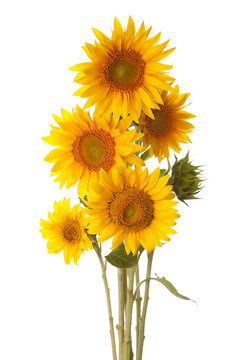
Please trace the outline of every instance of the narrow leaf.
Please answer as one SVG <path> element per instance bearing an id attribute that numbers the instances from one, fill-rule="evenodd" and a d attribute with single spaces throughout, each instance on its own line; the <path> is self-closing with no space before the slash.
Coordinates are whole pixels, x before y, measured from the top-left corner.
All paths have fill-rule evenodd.
<path id="1" fill-rule="evenodd" d="M 192 301 L 197 304 L 195 301 L 183 295 L 181 295 L 173 285 L 171 282 L 170 282 L 164 277 L 161 278 L 156 275 L 157 277 L 158 278 L 153 278 L 153 280 L 156 280 L 161 283 L 174 295 L 179 298 L 184 300 L 188 300 Z"/>

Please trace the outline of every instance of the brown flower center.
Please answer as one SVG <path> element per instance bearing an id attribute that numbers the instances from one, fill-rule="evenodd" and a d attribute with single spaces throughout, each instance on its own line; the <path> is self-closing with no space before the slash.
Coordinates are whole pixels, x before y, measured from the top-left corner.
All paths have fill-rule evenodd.
<path id="1" fill-rule="evenodd" d="M 76 221 L 72 221 L 65 224 L 63 228 L 63 236 L 65 241 L 70 244 L 74 244 L 79 243 L 82 237 L 80 224 Z"/>
<path id="2" fill-rule="evenodd" d="M 125 90 L 138 88 L 143 83 L 143 79 L 144 71 L 145 64 L 140 54 L 133 50 L 121 50 L 114 54 L 113 58 L 109 60 L 108 64 L 104 67 L 104 77 L 105 81 L 114 88 Z"/>
<path id="3" fill-rule="evenodd" d="M 169 108 L 165 107 L 161 107 L 160 109 L 153 110 L 153 112 L 155 119 L 151 119 L 147 115 L 145 121 L 145 125 L 149 133 L 153 136 L 158 138 L 165 135 L 169 132 L 171 125 L 171 111 Z"/>
<path id="4" fill-rule="evenodd" d="M 81 136 L 77 137 L 73 144 L 72 149 L 73 155 L 75 160 L 80 163 L 84 167 L 86 167 L 90 170 L 98 171 L 101 167 L 106 171 L 110 170 L 114 163 L 115 151 L 115 142 L 113 137 L 107 132 L 101 129 L 99 130 L 84 131 Z"/>
<path id="5" fill-rule="evenodd" d="M 149 226 L 154 216 L 154 204 L 149 195 L 145 192 L 136 188 L 128 187 L 119 192 L 113 193 L 113 197 L 109 205 L 110 215 L 112 222 L 121 227 L 127 231 L 137 232 L 142 230 Z"/>

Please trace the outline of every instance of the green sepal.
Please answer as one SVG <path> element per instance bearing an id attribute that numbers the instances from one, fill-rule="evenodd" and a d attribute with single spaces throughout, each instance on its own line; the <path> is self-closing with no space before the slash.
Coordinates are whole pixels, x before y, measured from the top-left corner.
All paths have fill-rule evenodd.
<path id="1" fill-rule="evenodd" d="M 126 253 L 125 248 L 123 242 L 120 246 L 112 251 L 105 257 L 108 262 L 114 266 L 118 268 L 129 268 L 137 264 L 138 260 L 137 257 L 137 255 L 132 255 L 131 252 L 128 256 Z"/>
<path id="2" fill-rule="evenodd" d="M 79 196 L 79 199 L 80 203 L 84 205 L 86 207 L 88 207 L 84 201 L 84 200 L 87 201 L 87 197 L 85 194 L 83 201 Z"/>
<path id="3" fill-rule="evenodd" d="M 141 154 L 140 158 L 145 161 L 149 159 L 150 157 L 150 149 L 148 149 L 142 154 Z"/>
<path id="4" fill-rule="evenodd" d="M 164 177 L 162 176 L 166 175 L 166 169 L 160 169 L 160 173 L 159 177 Z"/>

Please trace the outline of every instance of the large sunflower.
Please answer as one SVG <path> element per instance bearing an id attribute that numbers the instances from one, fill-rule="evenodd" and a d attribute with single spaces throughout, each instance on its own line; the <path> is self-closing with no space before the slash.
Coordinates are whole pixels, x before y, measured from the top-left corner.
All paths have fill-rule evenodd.
<path id="1" fill-rule="evenodd" d="M 186 93 L 179 95 L 179 88 L 177 84 L 170 92 L 164 91 L 160 94 L 164 103 L 159 105 L 159 109 L 153 110 L 154 119 L 153 119 L 145 114 L 143 114 L 140 120 L 139 128 L 145 135 L 142 141 L 145 149 L 150 146 L 150 156 L 155 155 L 161 161 L 163 157 L 169 158 L 169 148 L 173 149 L 175 152 L 179 153 L 181 149 L 179 145 L 181 143 L 191 142 L 188 133 L 191 133 L 194 126 L 186 120 L 196 117 L 192 114 L 183 110 L 182 110 L 187 99 L 190 94 Z"/>
<path id="2" fill-rule="evenodd" d="M 131 142 L 138 141 L 144 134 L 137 134 L 135 129 L 127 131 L 131 123 L 131 117 L 129 116 L 121 120 L 115 125 L 113 119 L 106 119 L 102 116 L 93 115 L 94 122 L 88 113 L 84 111 L 77 106 L 75 110 L 72 114 L 62 109 L 62 118 L 57 116 L 53 116 L 59 127 L 53 126 L 49 136 L 43 138 L 47 143 L 57 147 L 46 156 L 44 160 L 51 163 L 55 163 L 51 171 L 51 175 L 58 175 L 54 180 L 60 182 L 61 187 L 66 183 L 67 188 L 71 187 L 79 181 L 78 188 L 79 195 L 83 198 L 90 182 L 99 182 L 99 171 L 101 168 L 109 173 L 114 166 L 126 166 L 126 162 L 135 165 L 143 165 L 143 161 L 133 153 L 141 149 L 140 145 Z"/>
<path id="3" fill-rule="evenodd" d="M 82 250 L 86 250 L 93 249 L 92 243 L 87 236 L 85 229 L 87 224 L 84 210 L 80 208 L 80 205 L 75 205 L 71 211 L 70 204 L 70 200 L 65 198 L 64 200 L 59 202 L 54 202 L 54 213 L 48 213 L 49 221 L 41 220 L 40 224 L 43 228 L 39 230 L 43 234 L 43 238 L 48 240 L 47 244 L 48 252 L 56 254 L 64 249 L 64 259 L 66 264 L 68 264 L 73 260 L 76 265 L 80 257 Z"/>
<path id="4" fill-rule="evenodd" d="M 148 176 L 148 169 L 142 170 L 141 167 L 136 167 L 134 171 L 129 167 L 127 168 L 114 169 L 110 175 L 101 170 L 101 175 L 102 185 L 96 184 L 92 186 L 87 195 L 88 199 L 87 205 L 90 209 L 85 210 L 89 214 L 88 221 L 88 233 L 92 234 L 96 234 L 100 233 L 98 241 L 101 242 L 113 237 L 112 248 L 115 249 L 124 241 L 127 254 L 131 253 L 136 254 L 137 250 L 140 245 L 150 253 L 156 245 L 161 246 L 161 240 L 169 240 L 168 234 L 173 234 L 176 232 L 170 228 L 179 216 L 173 206 L 178 202 L 171 200 L 175 197 L 171 192 L 172 186 L 166 186 L 169 176 L 160 177 L 160 169 L 158 168 Z"/>
<path id="5" fill-rule="evenodd" d="M 99 42 L 94 45 L 87 43 L 82 47 L 91 61 L 72 66 L 70 70 L 79 71 L 79 74 L 73 80 L 83 86 L 73 94 L 89 98 L 84 107 L 86 109 L 96 104 L 96 111 L 110 115 L 112 112 L 116 122 L 120 116 L 126 117 L 129 112 L 135 121 L 140 117 L 141 109 L 149 116 L 153 117 L 152 109 L 157 109 L 162 102 L 161 96 L 156 89 L 170 90 L 171 86 L 166 83 L 173 80 L 171 76 L 166 75 L 165 71 L 171 69 L 172 65 L 166 65 L 158 62 L 170 54 L 174 48 L 164 51 L 169 41 L 156 45 L 160 38 L 160 33 L 148 39 L 151 28 L 145 30 L 144 21 L 136 34 L 134 23 L 131 17 L 129 17 L 127 29 L 123 30 L 117 18 L 114 21 L 114 28 L 111 39 L 106 36 L 97 29 L 92 29 Z"/>

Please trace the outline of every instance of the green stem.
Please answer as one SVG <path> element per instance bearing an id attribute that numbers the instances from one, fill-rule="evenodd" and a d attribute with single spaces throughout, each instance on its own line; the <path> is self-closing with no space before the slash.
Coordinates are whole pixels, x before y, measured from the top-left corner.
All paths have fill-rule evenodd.
<path id="1" fill-rule="evenodd" d="M 117 326 L 118 333 L 119 337 L 119 360 L 123 360 L 123 355 L 124 335 L 124 319 L 125 299 L 125 287 L 124 285 L 125 281 L 126 273 L 125 269 L 118 269 L 118 299 L 119 307 L 118 305 L 119 311 L 119 322 Z"/>
<path id="2" fill-rule="evenodd" d="M 127 295 L 127 269 L 123 269 L 124 273 L 124 280 L 123 285 L 124 301 L 124 309 L 126 313 L 126 309 Z"/>
<path id="3" fill-rule="evenodd" d="M 148 254 L 148 259 L 146 277 L 146 282 L 144 295 L 144 299 L 142 313 L 139 324 L 140 324 L 139 329 L 139 340 L 138 345 L 137 360 L 142 360 L 142 356 L 143 350 L 144 341 L 145 335 L 144 337 L 145 326 L 145 322 L 148 304 L 149 298 L 149 292 L 150 280 L 152 263 L 153 257 L 153 253 L 155 252 L 152 252 Z M 137 288 L 136 292 L 137 290 L 138 292 L 138 286 Z"/>
<path id="4" fill-rule="evenodd" d="M 157 278 L 149 277 L 151 278 L 147 278 L 143 280 L 139 283 L 138 284 L 136 287 L 135 291 L 134 292 L 134 297 L 136 300 L 137 294 L 139 291 L 140 286 L 145 282 L 149 281 L 150 280 L 158 280 L 158 278 Z"/>
<path id="5" fill-rule="evenodd" d="M 138 284 L 139 286 L 139 265 L 137 266 L 136 277 L 136 286 L 137 286 L 136 290 L 134 294 L 134 296 L 136 303 L 136 354 L 138 351 L 139 336 L 140 328 L 140 323 L 141 306 L 141 302 L 142 298 L 141 298 L 139 289 Z"/>
<path id="6" fill-rule="evenodd" d="M 109 317 L 110 332 L 111 342 L 112 348 L 113 360 L 117 360 L 116 346 L 115 339 L 112 310 L 111 303 L 110 292 L 107 279 L 106 272 L 106 268 L 103 260 L 98 242 L 97 242 L 95 237 L 91 236 L 92 244 L 93 242 L 93 247 L 98 257 L 101 266 L 102 272 L 102 277 L 104 284 L 106 295 L 107 304 Z"/>
<path id="7" fill-rule="evenodd" d="M 123 360 L 128 360 L 132 359 L 132 347 L 131 334 L 132 314 L 133 298 L 133 294 L 134 274 L 135 270 L 132 266 L 132 268 L 127 269 L 128 281 L 127 295 L 126 306 L 126 323 L 125 327 L 124 346 L 124 353 Z"/>

